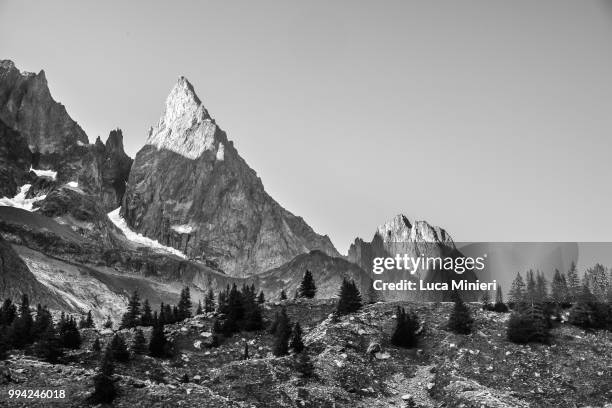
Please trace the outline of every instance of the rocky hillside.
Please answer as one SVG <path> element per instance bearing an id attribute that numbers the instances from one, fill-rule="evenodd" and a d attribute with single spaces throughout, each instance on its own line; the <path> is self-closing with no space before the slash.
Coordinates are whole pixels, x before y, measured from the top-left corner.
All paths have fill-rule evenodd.
<path id="1" fill-rule="evenodd" d="M 439 227 L 432 226 L 425 221 L 416 221 L 412 222 L 405 216 L 400 214 L 378 227 L 371 242 L 357 238 L 348 250 L 348 260 L 358 265 L 364 270 L 371 274 L 373 267 L 373 259 L 379 257 L 391 257 L 407 255 L 414 259 L 421 257 L 449 257 L 454 258 L 462 256 L 461 252 L 457 250 L 451 237 L 445 230 Z M 402 280 L 416 280 L 420 278 L 427 282 L 442 282 L 449 283 L 453 280 L 461 280 L 476 281 L 476 276 L 473 271 L 468 271 L 462 274 L 429 268 L 418 268 L 415 273 L 405 270 L 395 270 L 389 271 L 375 279 L 381 279 L 388 282 L 394 282 Z M 383 295 L 385 299 L 440 300 L 449 300 L 450 293 L 437 292 L 427 294 L 416 291 L 384 291 Z"/>
<path id="2" fill-rule="evenodd" d="M 232 143 L 212 118 L 186 79 L 181 77 L 168 96 L 163 113 L 158 123 L 150 129 L 146 145 L 137 154 L 131 170 L 121 213 L 130 227 L 139 233 L 183 252 L 192 258 L 204 258 L 214 262 L 230 276 L 244 277 L 282 265 L 296 256 L 317 248 L 332 256 L 339 255 L 327 236 L 318 235 L 300 218 L 287 211 L 265 192 L 262 182 L 239 154 Z"/>
<path id="3" fill-rule="evenodd" d="M 505 328 L 509 315 L 482 311 L 475 305 L 476 332 L 470 335 L 458 335 L 444 330 L 452 305 L 447 303 L 435 304 L 390 303 L 370 305 L 357 314 L 336 319 L 329 316 L 335 303 L 326 301 L 285 301 L 284 305 L 292 321 L 299 321 L 305 332 L 305 343 L 314 367 L 314 378 L 301 378 L 294 356 L 274 357 L 271 352 L 272 336 L 264 332 L 237 334 L 218 348 L 208 348 L 212 320 L 209 316 L 201 315 L 179 324 L 167 326 L 165 330 L 179 350 L 169 361 L 138 356 L 127 363 L 117 363 L 115 378 L 121 393 L 113 405 L 117 407 L 182 406 L 279 408 L 284 407 L 465 407 L 492 408 L 609 407 L 612 396 L 612 334 L 608 332 L 588 333 L 572 326 L 560 325 L 553 330 L 555 339 L 551 345 L 516 345 L 505 340 Z M 101 355 L 89 351 L 95 337 L 100 336 L 104 345 L 110 341 L 112 331 L 83 331 L 85 340 L 82 350 L 71 352 L 66 365 L 52 365 L 15 353 L 1 369 L 0 390 L 5 396 L 7 390 L 25 385 L 29 387 L 58 387 L 65 390 L 69 397 L 65 406 L 81 406 L 93 387 L 91 382 Z M 399 305 L 412 308 L 423 322 L 423 331 L 417 349 L 402 349 L 392 346 L 389 341 L 395 322 L 395 308 Z M 13 401 L 15 407 L 47 406 L 42 401 Z M 268 303 L 265 307 L 267 319 L 271 318 L 281 305 Z M 249 344 L 250 360 L 241 359 L 245 342 Z M 130 343 L 134 332 L 122 329 L 121 333 Z M 180 381 L 186 373 L 187 382 Z"/>

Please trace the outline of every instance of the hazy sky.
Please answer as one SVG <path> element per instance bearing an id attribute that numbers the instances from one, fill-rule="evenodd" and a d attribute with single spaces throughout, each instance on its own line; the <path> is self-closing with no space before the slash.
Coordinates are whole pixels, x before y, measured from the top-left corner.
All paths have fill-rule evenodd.
<path id="1" fill-rule="evenodd" d="M 122 127 L 128 153 L 133 156 L 144 143 L 148 127 L 158 120 L 167 94 L 180 74 L 187 76 L 208 109 L 248 163 L 259 173 L 269 193 L 290 211 L 302 216 L 319 232 L 328 234 L 343 254 L 356 236 L 370 239 L 377 225 L 398 213 L 445 227 L 457 241 L 612 241 L 612 4 L 604 1 L 465 1 L 431 2 L 387 1 L 217 2 L 83 1 L 37 2 L 0 0 L 0 58 L 13 59 L 21 70 L 46 71 L 52 94 L 82 126 L 92 141 L 99 134 L 105 140 L 111 128 Z"/>

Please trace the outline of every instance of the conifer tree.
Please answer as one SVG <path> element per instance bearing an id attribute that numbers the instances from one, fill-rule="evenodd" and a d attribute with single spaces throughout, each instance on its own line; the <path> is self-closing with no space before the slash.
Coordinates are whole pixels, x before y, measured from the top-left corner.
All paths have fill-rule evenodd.
<path id="1" fill-rule="evenodd" d="M 536 294 L 536 298 L 538 302 L 543 302 L 547 300 L 548 296 L 547 282 L 543 274 L 539 271 L 537 272 L 536 281 L 536 288 L 535 292 Z"/>
<path id="2" fill-rule="evenodd" d="M 203 310 L 201 301 L 199 299 L 198 301 L 198 305 L 196 309 L 195 315 L 201 315 L 203 314 Z"/>
<path id="3" fill-rule="evenodd" d="M 61 319 L 60 324 L 59 331 L 61 343 L 62 343 L 63 347 L 71 349 L 78 349 L 81 344 L 81 338 L 76 321 L 73 316 L 70 316 L 66 319 Z"/>
<path id="4" fill-rule="evenodd" d="M 215 308 L 215 300 L 214 293 L 212 289 L 209 289 L 209 290 L 205 298 L 204 305 L 204 312 L 206 313 L 210 313 L 214 312 Z"/>
<path id="5" fill-rule="evenodd" d="M 280 296 L 280 300 L 283 301 L 283 300 L 287 300 L 287 296 L 285 291 L 284 288 L 281 292 Z"/>
<path id="6" fill-rule="evenodd" d="M 34 344 L 34 354 L 50 363 L 57 363 L 64 354 L 62 347 L 61 341 L 58 336 L 55 328 L 53 324 L 49 324 L 39 341 Z"/>
<path id="7" fill-rule="evenodd" d="M 0 361 L 6 360 L 8 357 L 8 352 L 10 348 L 8 337 L 6 331 L 5 326 L 0 326 Z"/>
<path id="8" fill-rule="evenodd" d="M 134 338 L 131 348 L 133 353 L 136 354 L 145 354 L 147 351 L 147 345 L 145 337 L 143 332 L 141 329 L 137 329 Z"/>
<path id="9" fill-rule="evenodd" d="M 92 315 L 91 310 L 89 310 L 85 318 L 82 318 L 80 322 L 79 323 L 79 328 L 94 328 L 95 326 Z"/>
<path id="10" fill-rule="evenodd" d="M 513 282 L 509 294 L 510 302 L 512 302 L 514 308 L 516 308 L 524 301 L 525 295 L 525 284 L 521 275 L 519 271 L 516 277 Z"/>
<path id="11" fill-rule="evenodd" d="M 112 329 L 113 325 L 113 322 L 110 316 L 111 315 L 107 315 L 107 318 L 103 325 L 104 328 L 107 329 Z"/>
<path id="12" fill-rule="evenodd" d="M 448 325 L 449 329 L 458 334 L 469 334 L 472 332 L 473 326 L 474 321 L 472 317 L 469 309 L 462 300 L 458 294 L 455 294 L 455 299 L 454 308 L 450 316 Z"/>
<path id="13" fill-rule="evenodd" d="M 310 358 L 308 353 L 304 351 L 297 355 L 297 370 L 303 378 L 310 378 L 314 376 L 314 366 Z"/>
<path id="14" fill-rule="evenodd" d="M 567 280 L 566 278 L 568 288 L 569 302 L 572 303 L 576 302 L 580 291 L 580 280 L 577 271 L 575 262 L 572 262 L 570 268 L 567 273 Z"/>
<path id="15" fill-rule="evenodd" d="M 274 356 L 282 356 L 288 354 L 289 341 L 291 334 L 291 324 L 286 312 L 285 308 L 282 308 L 278 316 L 278 319 L 275 325 L 275 337 L 273 349 Z"/>
<path id="16" fill-rule="evenodd" d="M 258 297 L 258 304 L 262 305 L 263 304 L 265 303 L 265 298 L 263 290 L 260 290 Z"/>
<path id="17" fill-rule="evenodd" d="M 140 308 L 141 304 L 137 289 L 134 291 L 128 302 L 128 306 L 127 311 L 123 316 L 120 328 L 131 328 L 136 327 L 140 320 L 141 311 Z"/>
<path id="18" fill-rule="evenodd" d="M 92 345 L 92 351 L 96 353 L 100 352 L 101 350 L 101 345 L 98 337 L 97 336 Z"/>
<path id="19" fill-rule="evenodd" d="M 362 302 L 360 293 L 355 284 L 353 280 L 350 281 L 345 278 L 343 280 L 339 295 L 340 297 L 337 307 L 337 311 L 338 315 L 344 315 L 356 312 L 362 307 Z"/>
<path id="20" fill-rule="evenodd" d="M 24 294 L 22 295 L 21 304 L 19 310 L 19 317 L 14 319 L 9 331 L 9 339 L 13 347 L 18 349 L 23 348 L 33 342 L 32 330 L 33 324 L 33 319 L 30 310 L 28 295 Z"/>
<path id="21" fill-rule="evenodd" d="M 38 305 L 36 317 L 33 323 L 32 331 L 32 335 L 34 340 L 39 340 L 46 331 L 49 325 L 53 325 L 53 322 L 51 314 L 45 307 Z"/>
<path id="22" fill-rule="evenodd" d="M 496 291 L 496 298 L 495 303 L 493 308 L 496 312 L 500 313 L 504 313 L 508 312 L 508 308 L 506 304 L 504 303 L 503 298 L 503 293 L 501 285 L 498 285 Z"/>
<path id="23" fill-rule="evenodd" d="M 492 307 L 491 302 L 490 295 L 488 290 L 484 290 L 482 295 L 481 297 L 482 309 L 485 310 L 490 310 Z"/>
<path id="24" fill-rule="evenodd" d="M 12 303 L 11 299 L 7 298 L 3 303 L 2 307 L 0 307 L 0 326 L 10 326 L 13 322 L 17 316 L 17 310 L 16 305 Z"/>
<path id="25" fill-rule="evenodd" d="M 185 287 L 181 292 L 179 301 L 178 306 L 178 320 L 181 321 L 187 318 L 191 318 L 192 316 L 191 307 L 192 309 L 192 304 L 190 295 L 190 291 L 189 287 Z"/>
<path id="26" fill-rule="evenodd" d="M 407 312 L 402 308 L 398 307 L 396 313 L 396 326 L 391 338 L 391 343 L 396 346 L 406 348 L 413 348 L 417 346 L 418 342 L 418 335 L 419 323 L 418 318 L 414 312 Z"/>
<path id="27" fill-rule="evenodd" d="M 161 323 L 157 323 L 153 328 L 149 345 L 149 356 L 161 358 L 166 356 L 167 339 L 166 339 L 164 331 L 164 325 Z"/>
<path id="28" fill-rule="evenodd" d="M 533 270 L 529 270 L 526 275 L 526 302 L 530 304 L 535 302 L 537 298 L 536 285 L 536 280 L 535 275 Z"/>
<path id="29" fill-rule="evenodd" d="M 117 391 L 112 378 L 114 372 L 113 353 L 110 347 L 107 347 L 101 362 L 98 372 L 94 378 L 94 393 L 89 397 L 89 401 L 94 404 L 105 403 L 111 403 L 117 395 Z"/>
<path id="30" fill-rule="evenodd" d="M 250 359 L 249 358 L 249 351 L 248 344 L 246 341 L 244 344 L 243 359 L 244 360 Z"/>
<path id="31" fill-rule="evenodd" d="M 143 303 L 142 310 L 142 314 L 140 320 L 140 325 L 146 327 L 152 326 L 153 322 L 152 308 L 151 307 L 148 299 L 145 299 Z"/>
<path id="32" fill-rule="evenodd" d="M 556 268 L 551 285 L 551 300 L 559 305 L 563 304 L 567 301 L 569 297 L 567 283 L 565 278 L 563 274 Z"/>
<path id="33" fill-rule="evenodd" d="M 512 314 L 508 323 L 507 334 L 508 340 L 520 344 L 524 344 L 532 342 L 548 343 L 550 339 L 550 325 L 541 304 L 535 302 L 530 304 L 523 310 L 516 311 Z"/>
<path id="34" fill-rule="evenodd" d="M 112 353 L 113 359 L 120 362 L 127 362 L 129 359 L 129 353 L 125 342 L 123 338 L 119 334 L 115 334 L 111 341 L 110 346 Z"/>
<path id="35" fill-rule="evenodd" d="M 316 286 L 312 274 L 309 270 L 306 270 L 298 290 L 298 297 L 303 298 L 314 298 L 316 294 Z"/>
<path id="36" fill-rule="evenodd" d="M 298 321 L 293 328 L 289 345 L 289 347 L 295 354 L 300 353 L 304 350 L 305 346 L 302 339 L 302 330 Z"/>

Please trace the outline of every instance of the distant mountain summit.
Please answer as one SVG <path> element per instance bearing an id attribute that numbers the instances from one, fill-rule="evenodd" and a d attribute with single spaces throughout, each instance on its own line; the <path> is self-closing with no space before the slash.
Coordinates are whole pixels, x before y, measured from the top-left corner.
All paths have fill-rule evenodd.
<path id="1" fill-rule="evenodd" d="M 146 144 L 137 154 L 130 173 L 121 213 L 130 227 L 143 235 L 180 250 L 192 258 L 203 258 L 217 265 L 231 276 L 244 277 L 280 266 L 298 255 L 317 249 L 331 256 L 339 255 L 328 237 L 319 235 L 303 220 L 283 208 L 267 194 L 260 179 L 242 158 L 201 102 L 188 80 L 181 76 L 167 97 L 164 111 L 158 123 L 150 129 Z"/>

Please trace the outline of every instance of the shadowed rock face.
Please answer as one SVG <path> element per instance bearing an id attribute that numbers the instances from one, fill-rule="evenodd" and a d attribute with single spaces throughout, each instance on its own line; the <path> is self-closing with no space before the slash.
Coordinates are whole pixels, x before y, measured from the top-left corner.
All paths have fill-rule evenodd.
<path id="1" fill-rule="evenodd" d="M 23 184 L 22 181 L 28 172 L 31 164 L 31 153 L 28 147 L 27 141 L 22 137 L 20 133 L 9 128 L 5 123 L 0 120 L 0 197 L 13 197 L 17 192 L 19 186 Z"/>
<path id="2" fill-rule="evenodd" d="M 63 105 L 53 100 L 48 87 L 44 70 L 37 74 L 21 72 L 17 69 L 12 61 L 2 60 L 0 64 L 0 118 L 10 127 L 21 132 L 26 137 L 31 150 L 45 154 L 59 152 L 79 142 L 87 145 L 88 141 L 86 134 L 76 122 L 70 118 Z"/>
<path id="3" fill-rule="evenodd" d="M 131 228 L 166 245 L 179 249 L 192 258 L 202 257 L 214 261 L 230 276 L 247 276 L 279 266 L 300 254 L 317 248 L 333 256 L 339 255 L 327 236 L 318 235 L 303 220 L 284 209 L 266 193 L 259 177 L 239 155 L 233 144 L 210 116 L 186 79 L 181 77 L 168 96 L 164 113 L 157 125 L 150 130 L 147 144 L 137 153 L 131 171 L 121 213 Z"/>
<path id="4" fill-rule="evenodd" d="M 405 270 L 391 270 L 379 275 L 372 274 L 374 257 L 393 257 L 406 254 L 411 258 L 427 257 L 454 258 L 463 256 L 456 248 L 451 236 L 443 228 L 432 226 L 424 221 L 416 221 L 412 222 L 406 217 L 400 214 L 378 227 L 371 242 L 367 242 L 358 237 L 350 247 L 348 253 L 348 260 L 358 265 L 375 279 L 380 279 L 386 282 L 397 282 L 401 280 L 416 280 L 421 279 L 426 282 L 449 283 L 453 280 L 467 280 L 471 282 L 476 281 L 476 276 L 473 271 L 467 271 L 463 274 L 432 268 L 428 269 L 420 268 L 413 274 Z M 424 292 L 400 291 L 393 292 L 387 291 L 383 292 L 385 299 L 440 300 L 449 300 L 451 294 L 440 291 L 428 293 Z M 470 293 L 472 297 L 476 297 L 474 293 Z"/>

